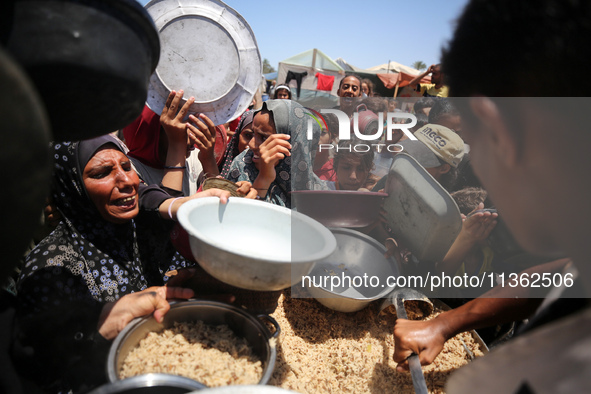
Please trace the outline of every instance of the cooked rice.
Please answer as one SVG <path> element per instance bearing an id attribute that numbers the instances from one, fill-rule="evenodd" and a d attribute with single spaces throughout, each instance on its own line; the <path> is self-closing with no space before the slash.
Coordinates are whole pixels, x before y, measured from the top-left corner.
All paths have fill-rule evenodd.
<path id="1" fill-rule="evenodd" d="M 165 373 L 183 376 L 196 380 L 210 387 L 256 384 L 260 381 L 263 372 L 261 362 L 253 353 L 245 338 L 238 338 L 227 325 L 211 326 L 207 325 L 200 321 L 189 323 L 175 323 L 173 328 L 167 329 L 159 333 L 152 332 L 144 339 L 129 353 L 124 361 L 120 374 L 121 379 L 148 373 Z"/>
<path id="2" fill-rule="evenodd" d="M 277 362 L 269 384 L 304 393 L 414 393 L 411 377 L 409 373 L 400 373 L 396 371 L 396 364 L 392 359 L 394 349 L 393 326 L 394 316 L 378 317 L 379 305 L 374 305 L 355 313 L 341 313 L 326 308 L 313 299 L 305 298 L 292 298 L 286 293 L 279 299 L 279 307 L 272 315 L 278 322 L 282 329 L 277 346 Z M 480 348 L 469 333 L 463 333 L 446 342 L 443 350 L 431 365 L 422 368 L 429 391 L 433 393 L 441 393 L 448 376 L 454 370 L 468 363 L 469 359 L 463 346 L 458 338 L 462 337 L 475 356 L 482 356 Z"/>

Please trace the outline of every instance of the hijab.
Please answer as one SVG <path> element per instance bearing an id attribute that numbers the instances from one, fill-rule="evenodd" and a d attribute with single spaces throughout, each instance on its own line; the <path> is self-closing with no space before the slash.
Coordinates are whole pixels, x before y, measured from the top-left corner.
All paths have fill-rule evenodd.
<path id="1" fill-rule="evenodd" d="M 290 142 L 292 146 L 291 155 L 281 160 L 275 167 L 276 177 L 269 188 L 266 200 L 273 203 L 291 208 L 291 202 L 289 194 L 292 190 L 308 190 L 327 189 L 327 184 L 319 179 L 313 172 L 313 163 L 321 131 L 317 122 L 307 122 L 311 117 L 310 111 L 303 107 L 299 103 L 289 100 L 269 100 L 264 102 L 261 110 L 257 111 L 255 115 L 262 110 L 266 110 L 270 112 L 275 125 L 276 133 L 291 135 Z M 228 179 L 234 182 L 241 181 L 248 181 L 254 184 L 259 172 L 252 161 L 253 151 L 246 150 L 235 158 L 231 166 Z M 308 140 L 307 136 L 308 126 L 312 131 L 312 139 Z"/>
<path id="2" fill-rule="evenodd" d="M 27 256 L 20 279 L 41 280 L 35 273 L 52 267 L 51 272 L 54 281 L 65 281 L 57 285 L 73 297 L 82 297 L 89 292 L 96 301 L 103 302 L 114 301 L 124 295 L 147 288 L 148 281 L 146 269 L 141 262 L 137 239 L 135 219 L 123 224 L 117 224 L 106 221 L 88 196 L 82 177 L 84 167 L 99 149 L 106 145 L 123 152 L 123 147 L 110 134 L 92 139 L 79 142 L 63 142 L 53 144 L 54 156 L 54 169 L 52 189 L 52 197 L 63 219 L 56 229 L 47 237 Z M 76 287 L 71 281 L 72 275 L 83 279 Z"/>
<path id="3" fill-rule="evenodd" d="M 102 146 L 124 151 L 122 147 L 112 136 L 104 136 L 80 142 L 63 142 L 53 144 L 54 168 L 52 189 L 54 202 L 62 215 L 62 220 L 55 230 L 38 244 L 25 259 L 19 279 L 17 293 L 18 308 L 15 326 L 18 327 L 19 339 L 28 352 L 23 359 L 32 380 L 41 384 L 49 392 L 84 392 L 107 381 L 104 368 L 110 344 L 96 331 L 106 303 L 115 301 L 127 294 L 145 289 L 150 285 L 163 285 L 163 279 L 159 264 L 168 262 L 155 253 L 151 254 L 152 246 L 165 245 L 165 240 L 146 242 L 144 233 L 158 227 L 140 222 L 147 217 L 141 214 L 124 224 L 114 224 L 103 219 L 95 205 L 90 200 L 82 178 L 84 167 Z M 140 185 L 140 190 L 145 191 L 151 187 Z"/>
<path id="4" fill-rule="evenodd" d="M 235 157 L 239 155 L 239 150 L 240 135 L 242 131 L 246 126 L 250 125 L 253 121 L 254 116 L 255 112 L 248 109 L 241 117 L 237 128 L 234 134 L 230 140 L 225 151 L 220 168 L 220 174 L 223 178 L 227 178 L 229 174 L 231 165 Z"/>

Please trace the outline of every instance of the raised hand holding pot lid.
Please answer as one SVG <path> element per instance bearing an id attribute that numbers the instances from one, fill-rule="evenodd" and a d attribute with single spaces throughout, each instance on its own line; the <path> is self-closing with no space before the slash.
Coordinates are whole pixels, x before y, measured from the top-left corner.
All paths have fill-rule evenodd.
<path id="1" fill-rule="evenodd" d="M 195 96 L 195 103 L 189 108 L 192 113 L 204 113 L 217 125 L 223 124 L 237 117 L 248 108 L 260 83 L 262 72 L 261 58 L 253 32 L 242 16 L 219 0 L 200 1 L 194 0 L 154 0 L 146 5 L 146 9 L 153 19 L 159 32 L 162 46 L 160 62 L 150 81 L 147 104 L 155 113 L 160 113 L 165 103 L 169 92 L 174 89 L 183 89 L 186 97 Z"/>

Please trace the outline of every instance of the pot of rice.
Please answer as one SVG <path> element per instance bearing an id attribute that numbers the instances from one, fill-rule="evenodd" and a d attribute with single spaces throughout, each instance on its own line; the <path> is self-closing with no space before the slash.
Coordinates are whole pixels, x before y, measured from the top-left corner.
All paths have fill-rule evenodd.
<path id="1" fill-rule="evenodd" d="M 192 379 L 208 387 L 266 384 L 273 373 L 276 357 L 276 339 L 280 333 L 280 327 L 274 319 L 267 315 L 253 315 L 234 306 L 214 301 L 192 300 L 173 303 L 162 323 L 158 323 L 152 316 L 135 319 L 118 335 L 111 346 L 107 361 L 107 373 L 110 382 L 151 373 L 177 375 Z M 267 322 L 275 328 L 272 334 L 267 327 Z"/>
<path id="2" fill-rule="evenodd" d="M 184 394 L 191 392 L 203 390 L 205 386 L 191 379 L 182 377 L 165 374 L 145 374 L 122 380 L 105 384 L 94 389 L 88 394 Z"/>

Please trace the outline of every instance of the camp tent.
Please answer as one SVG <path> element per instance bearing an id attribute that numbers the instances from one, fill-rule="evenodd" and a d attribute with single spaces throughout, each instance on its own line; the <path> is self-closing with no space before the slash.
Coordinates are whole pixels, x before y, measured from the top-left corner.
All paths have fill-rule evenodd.
<path id="1" fill-rule="evenodd" d="M 298 81 L 292 78 L 288 83 L 292 91 L 292 99 L 305 106 L 329 108 L 338 104 L 337 92 L 340 81 L 345 75 L 343 68 L 328 56 L 318 49 L 314 48 L 284 60 L 279 63 L 278 68 L 277 84 L 281 84 L 286 82 L 290 71 L 294 74 L 308 73 L 302 76 L 300 83 L 300 93 L 298 98 L 297 92 Z M 324 90 L 318 89 L 319 79 L 323 77 L 316 74 L 321 74 L 329 78 L 333 77 L 334 79 L 330 90 Z"/>
<path id="2" fill-rule="evenodd" d="M 396 73 L 403 72 L 407 74 L 414 75 L 419 75 L 420 71 L 411 67 L 398 63 L 394 61 L 390 61 L 386 63 L 372 67 L 371 67 L 366 70 L 367 72 L 384 73 Z"/>
<path id="3" fill-rule="evenodd" d="M 409 88 L 404 90 L 403 88 L 407 87 L 411 80 L 417 76 L 415 75 L 408 74 L 404 72 L 399 72 L 397 73 L 380 73 L 376 74 L 379 79 L 382 83 L 386 89 L 394 89 L 394 97 L 420 97 L 420 94 Z M 430 83 L 430 77 L 423 77 L 419 82 L 424 84 L 425 83 Z"/>
<path id="4" fill-rule="evenodd" d="M 278 75 L 279 74 L 275 71 L 276 72 L 272 72 L 264 74 L 262 75 L 264 76 L 266 80 L 276 80 Z"/>
<path id="5" fill-rule="evenodd" d="M 354 74 L 358 76 L 363 79 L 367 79 L 371 81 L 374 87 L 373 92 L 381 96 L 391 96 L 392 94 L 383 85 L 381 81 L 378 77 L 376 72 L 366 70 L 355 66 L 349 63 L 343 58 L 339 57 L 335 61 L 345 70 L 346 74 Z"/>
<path id="6" fill-rule="evenodd" d="M 364 69 L 355 66 L 349 63 L 344 59 L 340 57 L 336 59 L 335 58 L 335 62 L 341 66 L 346 72 L 361 73 L 368 73 L 368 71 Z"/>
<path id="7" fill-rule="evenodd" d="M 419 95 L 409 88 L 404 89 L 412 79 L 413 79 L 422 72 L 421 71 L 394 61 L 388 61 L 390 62 L 368 68 L 366 72 L 371 72 L 375 73 L 385 88 L 394 91 L 393 95 L 396 97 L 415 97 Z M 430 77 L 423 77 L 420 82 L 423 83 L 430 83 Z"/>
<path id="8" fill-rule="evenodd" d="M 374 86 L 374 92 L 385 97 L 412 97 L 416 96 L 412 90 L 408 89 L 403 89 L 420 71 L 415 69 L 393 61 L 366 69 L 359 68 L 349 63 L 344 59 L 339 57 L 335 61 L 345 70 L 347 74 L 353 73 L 358 75 L 362 78 L 366 78 L 373 82 Z M 426 77 L 421 80 L 421 83 L 430 83 L 430 77 Z"/>

